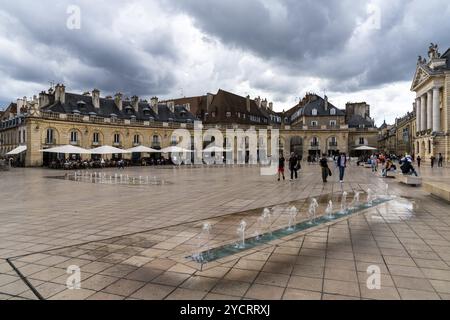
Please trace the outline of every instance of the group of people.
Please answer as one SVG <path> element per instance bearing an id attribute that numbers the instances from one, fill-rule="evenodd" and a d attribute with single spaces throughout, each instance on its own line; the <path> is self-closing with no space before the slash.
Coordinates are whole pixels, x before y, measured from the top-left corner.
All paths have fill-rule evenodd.
<path id="1" fill-rule="evenodd" d="M 290 176 L 290 180 L 298 179 L 298 172 L 301 168 L 301 163 L 302 157 L 297 155 L 296 153 L 292 152 L 288 161 L 289 163 L 289 169 L 291 174 Z M 280 154 L 279 160 L 278 173 L 278 181 L 281 181 L 281 175 L 284 181 L 285 179 L 284 171 L 286 159 L 284 158 L 283 154 Z"/>
<path id="2" fill-rule="evenodd" d="M 66 158 L 64 159 L 58 159 L 54 160 L 49 163 L 48 167 L 52 169 L 63 169 L 67 170 L 78 169 L 88 169 L 97 168 L 116 167 L 122 169 L 129 166 L 136 165 L 132 160 L 126 159 L 106 159 L 102 158 L 94 159 L 74 159 Z M 158 158 L 145 158 L 141 161 L 136 164 L 144 166 L 153 165 L 164 165 L 172 163 L 163 157 Z"/>
<path id="3" fill-rule="evenodd" d="M 290 180 L 298 179 L 298 172 L 301 168 L 301 160 L 303 159 L 294 153 L 291 153 L 289 160 L 289 168 L 291 175 Z M 343 182 L 348 159 L 345 153 L 342 153 L 334 157 L 334 160 L 337 168 L 339 168 L 339 178 L 340 182 Z M 328 159 L 326 154 L 323 154 L 322 158 L 319 161 L 322 173 L 322 180 L 326 184 L 328 176 L 332 176 L 332 172 L 328 165 Z M 285 180 L 284 172 L 286 160 L 281 153 L 279 158 L 278 173 L 278 181 L 280 181 L 281 177 Z M 308 162 L 310 160 L 308 157 Z"/>

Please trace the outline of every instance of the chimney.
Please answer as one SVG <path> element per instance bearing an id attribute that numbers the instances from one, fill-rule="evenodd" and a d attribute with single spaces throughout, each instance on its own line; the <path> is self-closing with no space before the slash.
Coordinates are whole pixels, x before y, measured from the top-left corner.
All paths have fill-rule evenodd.
<path id="1" fill-rule="evenodd" d="M 214 95 L 210 93 L 207 93 L 207 99 L 206 112 L 209 113 L 210 111 L 210 107 L 212 103 Z"/>
<path id="2" fill-rule="evenodd" d="M 326 112 L 328 109 L 328 98 L 325 94 L 324 98 L 325 102 L 324 103 L 324 108 Z"/>
<path id="3" fill-rule="evenodd" d="M 17 111 L 16 109 L 16 114 L 20 114 L 20 111 L 21 109 L 24 105 L 24 100 L 19 98 L 19 99 L 16 100 L 16 105 Z"/>
<path id="4" fill-rule="evenodd" d="M 114 101 L 115 99 L 115 104 L 120 111 L 122 111 L 123 107 L 122 109 L 122 94 L 119 92 L 115 94 L 114 99 L 115 97 Z"/>
<path id="5" fill-rule="evenodd" d="M 100 91 L 98 89 L 94 89 L 92 92 L 92 103 L 95 109 L 100 109 Z"/>
<path id="6" fill-rule="evenodd" d="M 247 95 L 246 100 L 246 108 L 247 112 L 251 113 L 249 112 L 251 111 L 250 104 L 250 97 L 251 96 Z"/>
<path id="7" fill-rule="evenodd" d="M 57 84 L 55 88 L 55 102 L 60 102 L 61 104 L 65 104 L 65 86 L 62 84 Z"/>
<path id="8" fill-rule="evenodd" d="M 267 109 L 267 99 L 263 99 L 265 100 L 262 100 L 261 104 L 264 109 Z"/>
<path id="9" fill-rule="evenodd" d="M 256 97 L 255 100 L 254 100 L 260 110 L 261 108 L 261 99 L 258 95 L 257 99 Z"/>
<path id="10" fill-rule="evenodd" d="M 156 97 L 152 97 L 151 100 L 151 107 L 154 113 L 157 114 L 158 114 L 158 98 Z"/>
<path id="11" fill-rule="evenodd" d="M 176 112 L 175 111 L 175 102 L 173 101 L 169 101 L 168 103 L 167 101 L 167 106 L 172 113 Z"/>
<path id="12" fill-rule="evenodd" d="M 139 97 L 137 96 L 133 96 L 131 99 L 131 104 L 134 109 L 134 110 L 137 114 L 138 111 Z"/>
<path id="13" fill-rule="evenodd" d="M 42 108 L 48 106 L 49 104 L 50 103 L 48 94 L 46 92 L 42 91 L 39 95 L 39 99 L 38 104 L 39 102 L 39 108 Z"/>
<path id="14" fill-rule="evenodd" d="M 269 110 L 273 111 L 273 102 L 270 102 L 269 105 Z"/>

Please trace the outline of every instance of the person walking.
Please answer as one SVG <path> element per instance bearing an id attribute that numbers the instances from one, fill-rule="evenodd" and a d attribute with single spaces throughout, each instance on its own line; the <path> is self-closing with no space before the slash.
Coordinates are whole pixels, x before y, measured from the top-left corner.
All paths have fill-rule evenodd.
<path id="1" fill-rule="evenodd" d="M 297 170 L 298 158 L 294 152 L 292 152 L 290 156 L 289 163 L 289 169 L 291 173 L 290 181 L 291 180 L 293 180 L 295 175 L 295 179 L 299 179 L 298 178 Z"/>
<path id="2" fill-rule="evenodd" d="M 341 183 L 343 182 L 345 171 L 345 169 L 347 165 L 347 158 L 345 153 L 341 153 L 337 159 L 337 166 L 339 169 L 339 178 Z"/>
<path id="3" fill-rule="evenodd" d="M 324 153 L 319 163 L 322 171 L 322 177 L 323 183 L 326 183 L 327 181 L 327 177 L 330 176 L 331 176 L 331 171 L 328 166 L 328 162 L 327 158 L 325 154 Z"/>
<path id="4" fill-rule="evenodd" d="M 431 168 L 435 168 L 434 167 L 435 158 L 433 154 L 430 159 L 431 161 Z"/>
<path id="5" fill-rule="evenodd" d="M 278 169 L 278 181 L 280 181 L 280 175 L 282 175 L 283 179 L 284 180 L 285 180 L 284 171 L 285 163 L 285 159 L 283 155 L 284 154 L 280 154 Z"/>
<path id="6" fill-rule="evenodd" d="M 418 168 L 420 168 L 421 162 L 421 158 L 419 154 L 416 159 L 417 160 L 417 164 Z"/>
<path id="7" fill-rule="evenodd" d="M 438 158 L 438 167 L 443 167 L 443 157 L 441 153 L 439 153 Z"/>

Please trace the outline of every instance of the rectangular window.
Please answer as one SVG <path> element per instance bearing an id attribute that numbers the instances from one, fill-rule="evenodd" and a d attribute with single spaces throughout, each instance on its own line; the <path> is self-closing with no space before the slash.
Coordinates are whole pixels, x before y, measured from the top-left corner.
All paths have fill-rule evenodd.
<path id="1" fill-rule="evenodd" d="M 330 125 L 331 127 L 335 127 L 336 125 L 336 120 L 330 120 Z"/>
<path id="2" fill-rule="evenodd" d="M 139 144 L 140 142 L 140 136 L 139 135 L 135 135 L 134 138 L 134 144 Z"/>
<path id="3" fill-rule="evenodd" d="M 359 138 L 359 143 L 360 145 L 364 145 L 365 143 L 365 139 L 362 137 Z"/>
<path id="4" fill-rule="evenodd" d="M 99 143 L 99 132 L 98 134 L 97 132 L 93 134 L 93 142 L 95 143 Z"/>
<path id="5" fill-rule="evenodd" d="M 76 143 L 78 140 L 78 136 L 76 131 L 72 131 L 71 133 L 70 140 L 71 143 Z"/>
<path id="6" fill-rule="evenodd" d="M 318 126 L 318 122 L 316 121 L 311 121 L 311 126 L 314 127 Z"/>
<path id="7" fill-rule="evenodd" d="M 114 134 L 114 142 L 115 144 L 119 144 L 120 142 L 120 134 Z"/>

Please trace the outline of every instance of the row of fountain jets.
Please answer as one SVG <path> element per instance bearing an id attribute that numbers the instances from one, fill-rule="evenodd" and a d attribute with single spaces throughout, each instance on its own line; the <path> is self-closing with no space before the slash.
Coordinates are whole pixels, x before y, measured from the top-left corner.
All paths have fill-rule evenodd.
<path id="1" fill-rule="evenodd" d="M 257 220 L 257 228 L 254 235 L 256 240 L 260 239 L 263 236 L 261 230 L 266 230 L 268 234 L 272 235 L 272 214 L 269 208 L 264 208 L 262 215 Z M 356 191 L 349 208 L 347 202 L 347 197 L 348 193 L 344 191 L 341 198 L 340 211 L 336 213 L 339 215 L 343 215 L 348 213 L 350 208 L 351 209 L 357 208 L 360 204 L 360 192 Z M 237 233 L 239 236 L 239 240 L 236 245 L 236 248 L 244 249 L 245 245 L 247 224 L 246 220 L 241 220 L 237 229 Z M 289 220 L 287 230 L 290 231 L 294 231 L 296 225 L 296 221 L 299 211 L 294 205 L 286 210 L 289 216 Z M 316 221 L 316 212 L 319 205 L 317 199 L 312 198 L 308 210 L 308 224 L 314 225 Z M 325 218 L 331 220 L 335 218 L 333 214 L 333 202 L 330 200 L 325 211 Z M 204 223 L 202 227 L 202 234 L 206 235 L 206 243 L 209 243 L 209 239 L 211 230 L 211 223 Z M 371 207 L 375 198 L 373 191 L 369 188 L 367 191 L 367 199 L 365 205 L 367 207 Z M 388 196 L 388 186 L 386 183 L 385 192 L 386 196 Z"/>
<path id="2" fill-rule="evenodd" d="M 74 173 L 74 181 L 88 181 L 92 182 L 92 181 L 100 183 L 119 184 L 158 184 L 158 180 L 157 180 L 156 176 L 151 177 L 147 176 L 131 177 L 131 179 L 129 175 L 117 174 L 107 176 L 106 173 L 95 172 L 79 171 Z M 164 181 L 161 181 L 161 184 L 164 184 Z"/>

